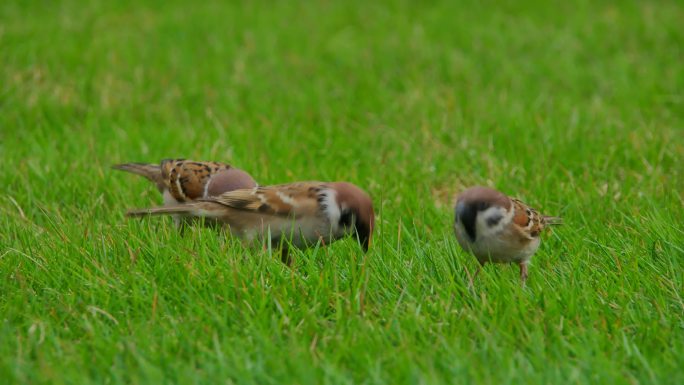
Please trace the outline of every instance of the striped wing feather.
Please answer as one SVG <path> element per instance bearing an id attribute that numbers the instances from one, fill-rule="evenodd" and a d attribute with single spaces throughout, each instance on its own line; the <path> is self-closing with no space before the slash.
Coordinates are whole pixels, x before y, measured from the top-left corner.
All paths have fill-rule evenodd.
<path id="1" fill-rule="evenodd" d="M 204 194 L 205 187 L 211 177 L 217 173 L 232 168 L 227 164 L 215 162 L 204 162 L 179 159 L 169 159 L 161 162 L 161 170 L 162 178 L 171 195 L 180 202 L 202 198 Z"/>
<path id="2" fill-rule="evenodd" d="M 320 182 L 303 182 L 298 183 L 258 187 L 253 189 L 244 189 L 231 191 L 205 200 L 215 202 L 238 210 L 249 211 L 266 215 L 288 216 L 297 217 L 317 214 L 320 210 L 319 201 L 321 197 L 321 192 L 325 189 L 326 185 Z"/>
<path id="3" fill-rule="evenodd" d="M 525 234 L 532 238 L 538 237 L 540 234 L 547 226 L 546 217 L 542 215 L 537 211 L 518 199 L 512 199 L 514 206 L 515 214 L 514 212 L 513 222 L 521 228 L 523 229 Z"/>

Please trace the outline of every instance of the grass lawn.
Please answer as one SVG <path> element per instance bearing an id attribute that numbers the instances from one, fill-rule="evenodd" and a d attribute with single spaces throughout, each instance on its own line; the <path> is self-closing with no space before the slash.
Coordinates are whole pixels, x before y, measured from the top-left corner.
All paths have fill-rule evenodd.
<path id="1" fill-rule="evenodd" d="M 442 383 L 621 384 L 684 383 L 684 7 L 680 1 L 607 2 L 597 1 L 558 2 L 342 1 L 187 2 L 165 1 L 6 1 L 0 2 L 0 346 L 0 382 L 11 384 L 163 384 L 425 384 Z M 374 242 L 366 256 L 352 239 L 298 253 L 291 269 L 267 251 L 243 249 L 238 242 L 209 229 L 192 228 L 181 236 L 169 218 L 125 219 L 125 209 L 162 203 L 159 193 L 144 179 L 111 170 L 111 164 L 130 161 L 154 162 L 170 157 L 225 161 L 249 171 L 262 185 L 302 180 L 349 180 L 372 195 L 378 219 Z M 459 249 L 452 232 L 454 195 L 467 185 L 487 184 L 520 198 L 545 213 L 564 216 L 566 225 L 546 234 L 532 263 L 527 288 L 520 287 L 517 266 L 488 266 L 469 290 L 466 275 L 477 267 L 476 259 Z"/>

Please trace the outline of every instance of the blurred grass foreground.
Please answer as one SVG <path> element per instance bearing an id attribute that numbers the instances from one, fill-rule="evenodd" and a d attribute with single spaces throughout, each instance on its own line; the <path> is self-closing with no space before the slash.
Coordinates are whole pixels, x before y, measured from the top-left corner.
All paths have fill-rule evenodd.
<path id="1" fill-rule="evenodd" d="M 620 384 L 684 384 L 684 235 L 683 231 L 684 7 L 680 1 L 621 2 L 451 1 L 247 1 L 241 2 L 115 1 L 6 1 L 0 3 L 0 161 L 0 382 L 13 384 L 160 384 L 286 384 L 591 383 Z M 248 171 L 262 184 L 307 180 L 347 180 L 364 188 L 373 196 L 378 222 L 372 249 L 364 255 L 352 239 L 298 253 L 291 269 L 267 251 L 244 249 L 238 241 L 199 226 L 179 235 L 170 219 L 126 220 L 125 209 L 161 204 L 159 195 L 147 181 L 110 170 L 112 164 L 131 161 L 154 162 L 171 157 L 224 161 Z M 528 286 L 520 288 L 515 266 L 487 266 L 470 290 L 466 279 L 478 263 L 458 247 L 452 233 L 452 198 L 462 187 L 487 184 L 520 198 L 546 213 L 563 216 L 566 225 L 546 235 L 531 265 Z"/>

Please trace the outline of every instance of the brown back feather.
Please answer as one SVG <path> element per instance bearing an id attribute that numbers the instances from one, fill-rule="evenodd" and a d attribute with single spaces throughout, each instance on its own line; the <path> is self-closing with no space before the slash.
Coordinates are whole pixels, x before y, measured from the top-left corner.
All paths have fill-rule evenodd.
<path id="1" fill-rule="evenodd" d="M 251 211 L 270 215 L 291 216 L 310 215 L 315 214 L 319 211 L 318 201 L 319 193 L 327 184 L 320 182 L 299 182 L 299 183 L 265 186 L 249 189 L 241 189 L 227 192 L 215 197 L 206 198 L 206 201 L 216 202 L 235 209 L 247 211 Z M 292 204 L 296 201 L 296 206 Z"/>

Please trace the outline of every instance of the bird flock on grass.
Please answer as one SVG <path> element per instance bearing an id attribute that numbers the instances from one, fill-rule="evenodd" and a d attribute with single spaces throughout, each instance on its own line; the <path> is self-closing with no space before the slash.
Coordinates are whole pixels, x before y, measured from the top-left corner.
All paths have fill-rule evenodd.
<path id="1" fill-rule="evenodd" d="M 115 165 L 114 169 L 130 172 L 145 177 L 155 184 L 163 197 L 164 206 L 132 210 L 127 212 L 128 217 L 141 217 L 155 215 L 172 215 L 179 228 L 197 222 L 210 226 L 223 228 L 247 245 L 260 245 L 266 242 L 280 247 L 283 262 L 291 264 L 289 249 L 294 248 L 305 248 L 320 244 L 325 245 L 348 236 L 355 237 L 365 252 L 370 248 L 374 226 L 374 212 L 371 197 L 353 183 L 308 181 L 266 186 L 259 186 L 247 172 L 223 163 L 177 159 L 165 159 L 158 164 L 130 163 Z M 525 283 L 528 275 L 528 263 L 540 245 L 540 235 L 549 225 L 561 224 L 560 218 L 543 215 L 519 200 L 487 187 L 471 187 L 461 192 L 456 198 L 454 232 L 459 245 L 465 250 L 475 256 L 481 267 L 488 263 L 515 263 L 519 265 L 521 282 Z"/>

